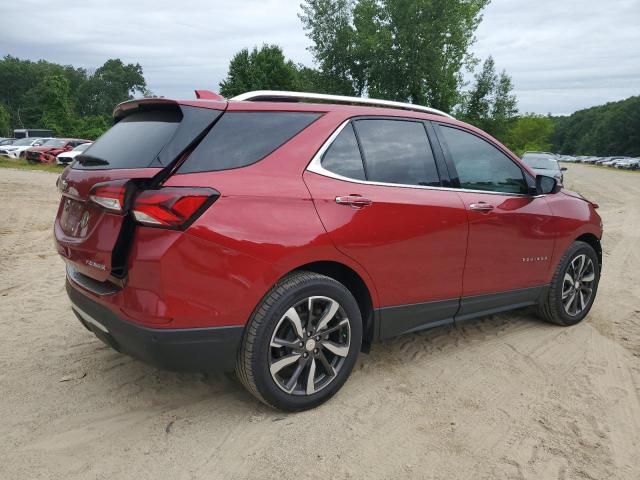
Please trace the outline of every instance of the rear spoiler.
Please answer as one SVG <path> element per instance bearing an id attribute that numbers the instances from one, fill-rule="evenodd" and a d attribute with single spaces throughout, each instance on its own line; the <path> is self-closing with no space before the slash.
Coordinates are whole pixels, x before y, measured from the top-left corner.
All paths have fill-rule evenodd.
<path id="1" fill-rule="evenodd" d="M 178 102 L 174 100 L 157 98 L 151 98 L 147 99 L 142 99 L 126 101 L 119 104 L 114 108 L 113 115 L 114 120 L 118 121 L 125 117 L 134 111 L 139 109 L 140 107 L 154 105 L 160 105 L 167 106 L 172 105 L 177 106 Z"/>
<path id="2" fill-rule="evenodd" d="M 225 110 L 227 105 L 226 99 L 214 92 L 207 90 L 195 90 L 197 100 L 177 100 L 162 98 L 148 98 L 129 100 L 121 103 L 116 106 L 113 111 L 113 118 L 116 123 L 118 121 L 142 107 L 151 106 L 175 106 L 184 105 L 207 108 L 212 108 L 216 110 Z"/>

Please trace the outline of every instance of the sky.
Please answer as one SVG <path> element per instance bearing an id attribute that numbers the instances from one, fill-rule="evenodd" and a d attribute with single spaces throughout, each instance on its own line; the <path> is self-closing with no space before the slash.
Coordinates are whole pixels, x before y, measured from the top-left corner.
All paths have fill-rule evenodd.
<path id="1" fill-rule="evenodd" d="M 226 74 L 230 58 L 240 49 L 266 43 L 279 43 L 287 57 L 296 62 L 311 66 L 314 60 L 307 50 L 309 44 L 298 17 L 300 0 L 23 0 L 4 3 L 2 9 L 2 26 L 0 30 L 0 54 L 33 60 L 44 59 L 53 62 L 95 69 L 110 57 L 141 64 L 149 87 L 157 95 L 176 98 L 192 98 L 195 88 L 216 90 Z M 481 60 L 492 54 L 498 69 L 505 69 L 513 80 L 521 112 L 568 114 L 580 109 L 640 94 L 640 0 L 494 0 L 485 10 L 472 51 Z"/>

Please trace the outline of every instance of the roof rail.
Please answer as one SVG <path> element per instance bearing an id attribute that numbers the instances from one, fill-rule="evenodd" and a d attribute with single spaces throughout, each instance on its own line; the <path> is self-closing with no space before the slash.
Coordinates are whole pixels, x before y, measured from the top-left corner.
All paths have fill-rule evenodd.
<path id="1" fill-rule="evenodd" d="M 450 118 L 455 118 L 446 113 L 436 109 L 419 105 L 393 101 L 368 98 L 301 92 L 263 90 L 257 91 L 247 92 L 229 99 L 235 101 L 291 101 L 314 100 L 330 103 L 345 104 L 357 104 L 399 109 L 415 111 L 438 115 Z"/>

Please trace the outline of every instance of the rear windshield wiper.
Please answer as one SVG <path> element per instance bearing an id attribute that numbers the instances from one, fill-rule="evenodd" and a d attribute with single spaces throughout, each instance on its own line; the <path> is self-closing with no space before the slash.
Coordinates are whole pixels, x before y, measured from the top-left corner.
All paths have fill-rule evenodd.
<path id="1" fill-rule="evenodd" d="M 109 165 L 108 161 L 95 157 L 88 155 L 79 155 L 75 158 L 81 165 L 86 166 L 96 166 Z"/>

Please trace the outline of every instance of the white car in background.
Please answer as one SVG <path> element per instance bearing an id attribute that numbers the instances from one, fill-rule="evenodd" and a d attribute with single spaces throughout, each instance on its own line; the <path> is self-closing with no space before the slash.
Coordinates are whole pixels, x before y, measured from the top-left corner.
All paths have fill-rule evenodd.
<path id="1" fill-rule="evenodd" d="M 56 158 L 56 165 L 68 165 L 74 160 L 76 156 L 82 153 L 88 149 L 93 143 L 85 143 L 77 146 L 70 151 L 59 154 Z"/>
<path id="2" fill-rule="evenodd" d="M 24 156 L 24 152 L 31 147 L 36 146 L 41 146 L 45 142 L 52 139 L 50 138 L 33 138 L 29 137 L 16 140 L 13 144 L 0 147 L 0 155 L 4 155 L 10 157 L 8 158 L 17 159 L 21 156 Z"/>

